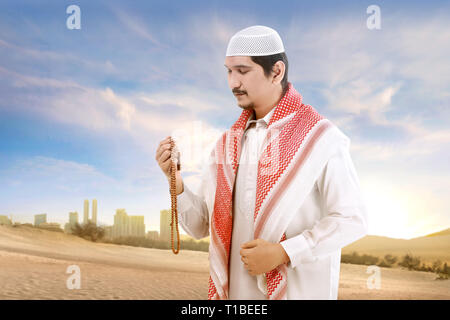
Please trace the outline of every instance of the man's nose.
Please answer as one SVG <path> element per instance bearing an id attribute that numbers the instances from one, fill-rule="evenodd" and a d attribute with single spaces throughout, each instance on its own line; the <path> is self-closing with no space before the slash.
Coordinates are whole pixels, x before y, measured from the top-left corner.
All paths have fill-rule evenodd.
<path id="1" fill-rule="evenodd" d="M 230 89 L 237 89 L 241 87 L 241 83 L 239 79 L 236 76 L 230 75 L 229 80 L 229 85 Z"/>

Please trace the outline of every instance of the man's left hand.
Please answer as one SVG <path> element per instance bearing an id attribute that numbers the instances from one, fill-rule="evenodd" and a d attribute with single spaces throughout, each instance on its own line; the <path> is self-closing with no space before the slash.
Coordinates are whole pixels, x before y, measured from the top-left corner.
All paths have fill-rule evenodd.
<path id="1" fill-rule="evenodd" d="M 268 272 L 273 270 L 281 264 L 289 262 L 289 258 L 284 249 L 280 243 L 272 243 L 259 238 L 241 245 L 240 255 L 245 267 L 252 276 Z"/>

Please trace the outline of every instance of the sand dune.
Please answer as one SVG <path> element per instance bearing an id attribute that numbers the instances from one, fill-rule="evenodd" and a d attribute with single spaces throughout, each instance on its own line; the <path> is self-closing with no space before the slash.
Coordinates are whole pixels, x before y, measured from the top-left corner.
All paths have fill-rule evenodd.
<path id="1" fill-rule="evenodd" d="M 163 271 L 204 272 L 208 270 L 208 264 L 204 265 L 204 259 L 198 257 L 200 256 L 207 257 L 207 253 L 194 251 L 183 250 L 176 256 L 169 250 L 162 250 L 118 245 L 102 243 L 94 243 L 72 235 L 29 227 L 23 227 L 17 228 L 5 226 L 0 226 L 0 250 L 11 252 L 29 254 L 37 256 L 48 257 L 56 259 L 64 259 L 72 261 L 81 261 L 95 263 L 102 263 L 106 265 L 139 268 L 150 268 L 157 271 Z"/>
<path id="2" fill-rule="evenodd" d="M 183 250 L 175 256 L 170 250 L 163 250 L 95 243 L 70 235 L 27 227 L 18 227 L 0 226 L 0 299 L 206 299 L 208 278 L 208 253 Z M 430 273 L 381 268 L 382 289 L 368 289 L 366 283 L 368 276 L 365 266 L 341 264 L 341 280 L 338 299 L 450 299 L 450 281 L 442 281 L 434 280 L 436 276 Z M 66 282 L 69 276 L 66 272 L 69 265 L 78 265 L 81 271 L 81 289 L 67 290 Z"/>
<path id="3" fill-rule="evenodd" d="M 428 236 L 411 239 L 396 239 L 387 237 L 368 235 L 342 249 L 342 253 L 350 253 L 354 251 L 361 253 L 382 257 L 388 253 L 399 257 L 399 258 L 407 254 L 411 254 L 415 256 L 419 256 L 423 262 L 430 264 L 436 260 L 440 260 L 449 264 L 450 264 L 450 235 L 442 232 L 440 235 L 432 236 Z"/>

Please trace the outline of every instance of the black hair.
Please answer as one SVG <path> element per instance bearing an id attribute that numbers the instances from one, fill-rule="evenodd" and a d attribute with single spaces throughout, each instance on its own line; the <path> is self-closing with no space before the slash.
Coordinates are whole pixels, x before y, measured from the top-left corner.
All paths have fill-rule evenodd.
<path id="1" fill-rule="evenodd" d="M 288 60 L 285 52 L 264 56 L 251 56 L 252 61 L 259 65 L 263 68 L 265 76 L 269 77 L 272 71 L 272 68 L 277 61 L 282 61 L 285 65 L 285 71 L 284 76 L 281 82 L 283 92 L 283 96 L 285 94 L 288 88 Z"/>

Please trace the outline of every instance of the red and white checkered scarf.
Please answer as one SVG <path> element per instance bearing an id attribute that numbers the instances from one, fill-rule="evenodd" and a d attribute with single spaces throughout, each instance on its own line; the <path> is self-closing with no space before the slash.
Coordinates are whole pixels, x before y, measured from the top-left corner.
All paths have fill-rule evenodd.
<path id="1" fill-rule="evenodd" d="M 272 210 L 297 171 L 301 168 L 315 142 L 330 125 L 313 107 L 302 104 L 302 97 L 289 82 L 289 87 L 286 93 L 276 106 L 268 125 L 268 132 L 265 142 L 270 141 L 264 149 L 258 161 L 258 168 L 255 209 L 254 214 L 254 239 L 259 238 L 266 228 L 277 230 L 266 224 L 269 217 L 278 214 Z M 230 129 L 226 131 L 218 141 L 215 147 L 217 178 L 214 206 L 210 224 L 210 249 L 209 253 L 210 269 L 208 299 L 228 299 L 229 269 L 232 229 L 232 195 L 241 149 L 241 141 L 247 122 L 253 111 L 249 110 L 243 110 L 239 118 Z M 283 264 L 265 274 L 266 279 L 268 299 L 286 299 L 287 279 L 287 266 Z M 293 117 L 282 126 L 278 135 L 274 139 L 270 139 L 272 124 L 293 113 Z M 285 230 L 278 229 L 275 238 L 281 242 L 286 239 Z M 308 134 L 313 135 L 305 139 Z"/>

